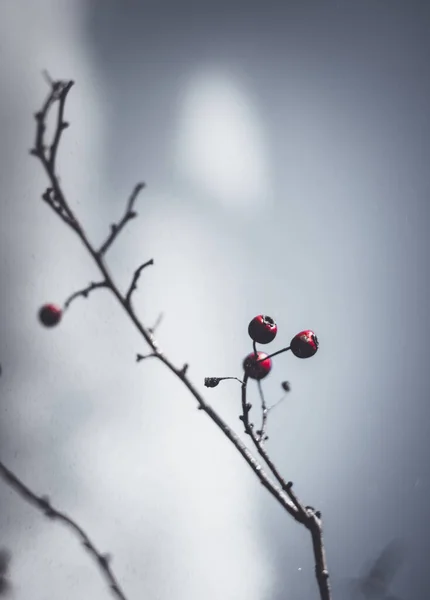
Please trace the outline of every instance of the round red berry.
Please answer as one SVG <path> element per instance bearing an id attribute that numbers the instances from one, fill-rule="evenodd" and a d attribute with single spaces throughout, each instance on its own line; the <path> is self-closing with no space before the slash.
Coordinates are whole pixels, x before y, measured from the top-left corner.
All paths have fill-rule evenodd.
<path id="1" fill-rule="evenodd" d="M 275 322 L 271 317 L 264 315 L 258 315 L 251 320 L 248 327 L 248 332 L 252 340 L 257 343 L 264 344 L 270 343 L 276 337 L 277 331 L 277 326 Z"/>
<path id="2" fill-rule="evenodd" d="M 61 308 L 54 304 L 45 304 L 40 308 L 39 313 L 39 319 L 42 324 L 46 327 L 52 327 L 56 325 L 60 322 L 62 316 L 62 312 Z"/>
<path id="3" fill-rule="evenodd" d="M 303 358 L 308 358 L 313 356 L 317 352 L 319 345 L 318 338 L 312 330 L 304 330 L 293 337 L 290 344 L 290 348 L 292 352 L 296 357 Z"/>
<path id="4" fill-rule="evenodd" d="M 256 352 L 258 354 L 252 353 L 245 357 L 243 364 L 243 368 L 250 379 L 260 380 L 267 376 L 270 372 L 272 367 L 272 362 L 268 355 L 262 352 Z"/>

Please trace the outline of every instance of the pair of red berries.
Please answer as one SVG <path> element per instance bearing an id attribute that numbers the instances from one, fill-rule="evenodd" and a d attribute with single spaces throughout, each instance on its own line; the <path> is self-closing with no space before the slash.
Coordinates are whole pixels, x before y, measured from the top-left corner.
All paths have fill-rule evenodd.
<path id="1" fill-rule="evenodd" d="M 304 330 L 295 335 L 290 342 L 290 346 L 283 349 L 270 355 L 262 352 L 254 352 L 245 357 L 243 364 L 244 369 L 247 375 L 252 379 L 261 380 L 270 373 L 272 366 L 271 356 L 290 350 L 296 357 L 303 358 L 308 358 L 312 356 L 317 352 L 319 344 L 317 337 L 312 330 Z M 267 344 L 274 340 L 277 334 L 277 326 L 275 322 L 272 318 L 265 315 L 258 315 L 250 321 L 248 328 L 248 332 L 254 343 Z"/>
<path id="2" fill-rule="evenodd" d="M 62 309 L 58 306 L 54 304 L 44 304 L 40 309 L 38 314 L 40 322 L 46 327 L 53 327 L 57 325 L 60 321 L 62 316 Z"/>

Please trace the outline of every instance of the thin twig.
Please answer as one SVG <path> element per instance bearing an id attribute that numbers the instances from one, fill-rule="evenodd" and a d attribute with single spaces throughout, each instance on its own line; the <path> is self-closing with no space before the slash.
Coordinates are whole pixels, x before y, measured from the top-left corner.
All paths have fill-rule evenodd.
<path id="1" fill-rule="evenodd" d="M 154 261 L 155 260 L 151 259 L 146 262 L 138 267 L 135 271 L 133 276 L 132 281 L 126 294 L 125 300 L 127 304 L 131 304 L 131 298 L 133 293 L 137 288 L 138 281 L 140 277 L 142 271 L 149 266 L 154 265 Z M 148 331 L 152 334 L 154 329 L 149 328 Z"/>
<path id="2" fill-rule="evenodd" d="M 88 298 L 89 294 L 94 290 L 107 287 L 106 281 L 99 282 L 91 282 L 87 287 L 80 290 L 72 294 L 65 300 L 64 305 L 64 309 L 67 309 L 73 301 L 79 297 Z"/>
<path id="3" fill-rule="evenodd" d="M 57 520 L 72 530 L 82 543 L 96 563 L 106 580 L 114 596 L 121 600 L 126 600 L 126 597 L 119 584 L 111 568 L 108 555 L 100 553 L 90 538 L 81 527 L 71 518 L 66 514 L 54 508 L 47 497 L 36 495 L 11 471 L 0 461 L 0 477 L 25 500 L 32 505 L 45 514 L 46 517 Z"/>
<path id="4" fill-rule="evenodd" d="M 269 410 L 266 403 L 264 393 L 262 387 L 261 381 L 257 379 L 257 384 L 261 402 L 262 418 L 262 422 L 260 430 L 256 430 L 257 438 L 260 444 L 263 444 L 268 438 L 266 434 L 267 426 L 267 422 Z"/>
<path id="5" fill-rule="evenodd" d="M 157 319 L 152 327 L 149 327 L 148 330 L 152 335 L 155 334 L 156 331 L 160 325 L 164 317 L 164 313 L 161 312 L 157 318 Z"/>
<path id="6" fill-rule="evenodd" d="M 111 231 L 105 242 L 104 242 L 97 253 L 102 257 L 107 251 L 126 224 L 137 216 L 137 213 L 133 210 L 138 196 L 141 191 L 145 186 L 144 182 L 139 182 L 134 188 L 128 199 L 125 212 L 123 216 L 118 223 L 111 224 Z"/>

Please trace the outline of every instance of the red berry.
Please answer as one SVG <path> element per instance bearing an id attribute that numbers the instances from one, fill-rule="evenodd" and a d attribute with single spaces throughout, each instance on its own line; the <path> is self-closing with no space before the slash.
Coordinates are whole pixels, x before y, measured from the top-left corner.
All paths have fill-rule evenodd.
<path id="1" fill-rule="evenodd" d="M 39 317 L 40 321 L 44 326 L 48 327 L 52 327 L 56 325 L 60 322 L 62 316 L 62 312 L 61 308 L 54 304 L 45 304 L 40 308 L 39 313 Z"/>
<path id="2" fill-rule="evenodd" d="M 248 327 L 248 332 L 252 340 L 258 343 L 262 344 L 266 344 L 271 342 L 276 337 L 277 331 L 277 326 L 275 322 L 271 317 L 263 315 L 258 315 L 251 320 Z"/>
<path id="3" fill-rule="evenodd" d="M 243 363 L 243 367 L 245 371 L 249 378 L 253 379 L 260 380 L 267 376 L 271 370 L 272 366 L 272 362 L 270 358 L 265 358 L 269 356 L 262 352 L 256 352 L 258 354 L 252 353 L 245 357 Z"/>
<path id="4" fill-rule="evenodd" d="M 293 337 L 290 344 L 290 348 L 292 352 L 296 357 L 303 358 L 308 358 L 313 356 L 317 352 L 319 345 L 318 338 L 312 330 L 304 330 Z"/>

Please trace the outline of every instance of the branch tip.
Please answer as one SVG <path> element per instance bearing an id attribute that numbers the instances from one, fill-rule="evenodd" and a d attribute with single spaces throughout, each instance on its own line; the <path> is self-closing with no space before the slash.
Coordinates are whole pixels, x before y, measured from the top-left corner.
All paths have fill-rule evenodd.
<path id="1" fill-rule="evenodd" d="M 131 303 L 131 298 L 133 293 L 137 288 L 138 281 L 143 270 L 149 266 L 154 265 L 154 259 L 151 259 L 139 266 L 135 271 L 130 285 L 125 297 L 125 302 L 128 307 Z"/>

